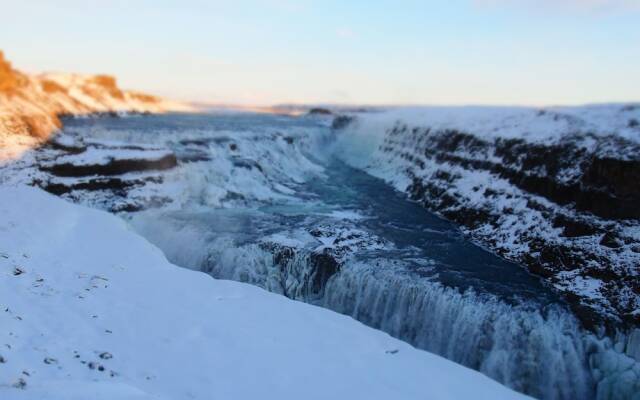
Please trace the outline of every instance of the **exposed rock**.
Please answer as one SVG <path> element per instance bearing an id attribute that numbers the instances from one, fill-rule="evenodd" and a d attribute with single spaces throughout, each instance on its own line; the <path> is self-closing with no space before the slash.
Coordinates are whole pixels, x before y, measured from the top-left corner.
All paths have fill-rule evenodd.
<path id="1" fill-rule="evenodd" d="M 57 135 L 22 160 L 8 165 L 4 168 L 4 179 L 17 179 L 23 184 L 37 186 L 49 192 L 75 202 L 81 202 L 113 212 L 135 211 L 164 205 L 171 201 L 166 194 L 162 194 L 155 190 L 165 180 L 165 174 L 178 165 L 178 156 L 166 147 L 160 147 L 147 144 L 135 144 L 110 141 L 83 139 L 68 133 Z"/>
<path id="2" fill-rule="evenodd" d="M 315 272 L 311 280 L 311 289 L 314 294 L 320 294 L 323 292 L 329 278 L 338 272 L 340 267 L 339 263 L 329 250 L 326 249 L 321 252 L 315 252 L 311 254 L 310 261 L 315 270 Z"/>
<path id="3" fill-rule="evenodd" d="M 122 175 L 131 172 L 135 172 L 155 170 L 164 170 L 172 168 L 177 165 L 177 160 L 174 154 L 167 154 L 159 158 L 138 159 L 134 158 L 114 158 L 104 164 L 84 164 L 62 163 L 44 167 L 41 169 L 56 176 L 63 177 L 80 177 L 97 175 L 102 176 Z"/>
<path id="4" fill-rule="evenodd" d="M 606 232 L 600 241 L 600 244 L 609 248 L 619 248 L 623 246 L 623 244 L 614 233 L 610 232 Z"/>
<path id="5" fill-rule="evenodd" d="M 91 115 L 99 113 L 114 115 L 123 112 L 156 113 L 160 112 L 189 110 L 189 106 L 171 102 L 152 96 L 136 92 L 125 91 L 119 88 L 114 77 L 103 75 L 88 76 L 73 74 L 48 74 L 33 76 L 24 74 L 14 69 L 9 62 L 4 59 L 4 55 L 0 51 L 0 135 L 25 135 L 45 140 L 53 132 L 61 128 L 59 116 L 70 115 Z"/>
<path id="6" fill-rule="evenodd" d="M 313 108 L 309 110 L 308 114 L 311 115 L 332 115 L 332 113 L 329 109 L 323 108 L 318 108 Z"/>
<path id="7" fill-rule="evenodd" d="M 563 228 L 562 234 L 567 237 L 574 237 L 589 236 L 594 235 L 600 232 L 598 228 L 590 224 L 590 223 L 574 219 L 565 215 L 559 214 L 554 218 L 553 223 L 553 227 L 558 227 Z"/>
<path id="8" fill-rule="evenodd" d="M 282 232 L 283 236 L 300 237 L 310 237 L 307 242 L 295 240 L 295 244 L 283 244 L 281 235 L 277 240 L 266 238 L 259 244 L 262 249 L 272 254 L 274 264 L 278 271 L 278 279 L 282 282 L 277 291 L 288 297 L 305 301 L 322 298 L 329 280 L 340 271 L 344 262 L 358 252 L 365 250 L 378 249 L 388 245 L 383 240 L 368 232 L 356 228 L 346 221 L 330 224 L 321 223 L 302 231 Z M 252 282 L 264 286 L 265 282 Z"/>
<path id="9" fill-rule="evenodd" d="M 318 298 L 322 297 L 327 282 L 329 278 L 339 271 L 340 266 L 340 262 L 337 255 L 331 249 L 326 249 L 315 252 L 308 249 L 288 246 L 284 246 L 278 243 L 268 241 L 260 244 L 261 248 L 272 253 L 274 265 L 279 269 L 280 278 L 283 282 L 281 288 L 282 294 L 290 298 L 296 299 L 301 295 L 300 299 L 307 298 Z M 285 282 L 296 281 L 295 290 L 290 291 Z"/>
<path id="10" fill-rule="evenodd" d="M 135 179 L 109 178 L 96 178 L 69 184 L 50 182 L 43 182 L 37 181 L 33 184 L 42 188 L 48 192 L 57 195 L 61 195 L 70 193 L 76 191 L 94 191 L 105 190 L 126 195 L 126 190 L 137 186 L 141 186 L 149 182 L 160 183 L 161 179 L 154 177 L 149 177 L 144 179 Z"/>
<path id="11" fill-rule="evenodd" d="M 354 121 L 354 117 L 343 115 L 339 115 L 334 118 L 334 119 L 331 126 L 332 129 L 337 130 L 343 129 L 347 127 L 348 125 Z"/>
<path id="12" fill-rule="evenodd" d="M 250 159 L 243 158 L 237 157 L 233 157 L 232 160 L 234 167 L 249 169 L 250 170 L 255 168 L 261 172 L 264 172 L 262 167 L 257 161 Z"/>

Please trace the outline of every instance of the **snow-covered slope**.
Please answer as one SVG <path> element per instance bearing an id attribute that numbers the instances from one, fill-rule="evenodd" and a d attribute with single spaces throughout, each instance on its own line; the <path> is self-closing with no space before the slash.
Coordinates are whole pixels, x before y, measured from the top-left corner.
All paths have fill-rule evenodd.
<path id="1" fill-rule="evenodd" d="M 0 348 L 0 399 L 17 399 L 254 399 L 262 398 L 295 399 L 359 398 L 376 399 L 445 399 L 450 398 L 503 399 L 524 397 L 475 372 L 410 346 L 344 316 L 284 298 L 245 284 L 214 280 L 204 274 L 171 266 L 159 250 L 129 230 L 124 222 L 108 214 L 67 203 L 35 188 L 1 188 L 0 193 Z"/>
<path id="2" fill-rule="evenodd" d="M 4 159 L 12 159 L 27 149 L 37 145 L 40 139 L 46 138 L 62 126 L 57 116 L 66 115 L 82 115 L 100 113 L 123 113 L 127 112 L 148 113 L 159 113 L 171 111 L 190 111 L 189 106 L 138 92 L 123 90 L 117 86 L 115 78 L 105 75 L 54 74 L 28 75 L 15 70 L 0 51 L 0 163 Z"/>
<path id="3" fill-rule="evenodd" d="M 640 104 L 549 108 L 449 107 L 404 108 L 361 115 L 338 135 L 337 149 L 348 162 L 384 179 L 429 209 L 459 224 L 478 241 L 504 256 L 527 266 L 530 271 L 545 278 L 570 301 L 581 318 L 587 325 L 598 325 L 604 320 L 626 323 L 637 327 L 640 321 L 640 177 Z"/>

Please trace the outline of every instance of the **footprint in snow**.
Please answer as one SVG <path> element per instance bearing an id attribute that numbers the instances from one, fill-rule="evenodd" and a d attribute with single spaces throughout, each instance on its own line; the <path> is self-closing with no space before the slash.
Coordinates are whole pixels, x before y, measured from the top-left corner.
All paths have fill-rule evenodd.
<path id="1" fill-rule="evenodd" d="M 27 385 L 27 383 L 23 378 L 19 378 L 12 386 L 15 388 L 20 389 L 25 389 Z"/>

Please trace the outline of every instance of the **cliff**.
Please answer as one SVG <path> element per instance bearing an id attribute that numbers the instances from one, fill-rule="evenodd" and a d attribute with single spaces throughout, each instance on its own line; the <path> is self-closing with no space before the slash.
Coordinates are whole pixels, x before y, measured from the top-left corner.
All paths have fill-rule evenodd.
<path id="1" fill-rule="evenodd" d="M 53 74 L 31 75 L 25 74 L 17 70 L 6 59 L 0 50 L 0 147 L 3 151 L 0 158 L 11 157 L 23 147 L 28 147 L 47 138 L 55 131 L 61 127 L 60 116 L 69 115 L 86 115 L 100 113 L 123 113 L 127 112 L 146 113 L 159 113 L 173 111 L 186 111 L 190 108 L 186 105 L 169 101 L 153 96 L 119 88 L 115 78 L 106 75 Z"/>
<path id="2" fill-rule="evenodd" d="M 586 325 L 625 324 L 637 327 L 640 322 L 640 214 L 637 207 L 640 202 L 640 129 L 637 122 L 640 117 L 640 105 L 606 105 L 542 109 L 477 107 L 461 108 L 436 107 L 400 110 L 360 116 L 341 133 L 342 139 L 370 149 L 351 156 L 359 166 L 388 182 L 428 209 L 456 223 L 473 239 L 507 259 L 520 263 L 563 295 Z"/>

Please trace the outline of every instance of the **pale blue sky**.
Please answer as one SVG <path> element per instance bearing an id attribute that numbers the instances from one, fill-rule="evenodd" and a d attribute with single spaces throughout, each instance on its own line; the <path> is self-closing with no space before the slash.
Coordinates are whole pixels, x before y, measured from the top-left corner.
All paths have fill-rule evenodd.
<path id="1" fill-rule="evenodd" d="M 215 102 L 257 104 L 296 102 L 326 102 L 384 104 L 566 104 L 618 101 L 640 101 L 640 0 L 483 0 L 419 1 L 353 0 L 349 1 L 279 0 L 194 1 L 144 0 L 115 1 L 67 0 L 0 0 L 3 16 L 0 25 L 0 47 L 18 68 L 34 72 L 50 70 L 116 74 L 123 86 L 181 99 Z"/>

